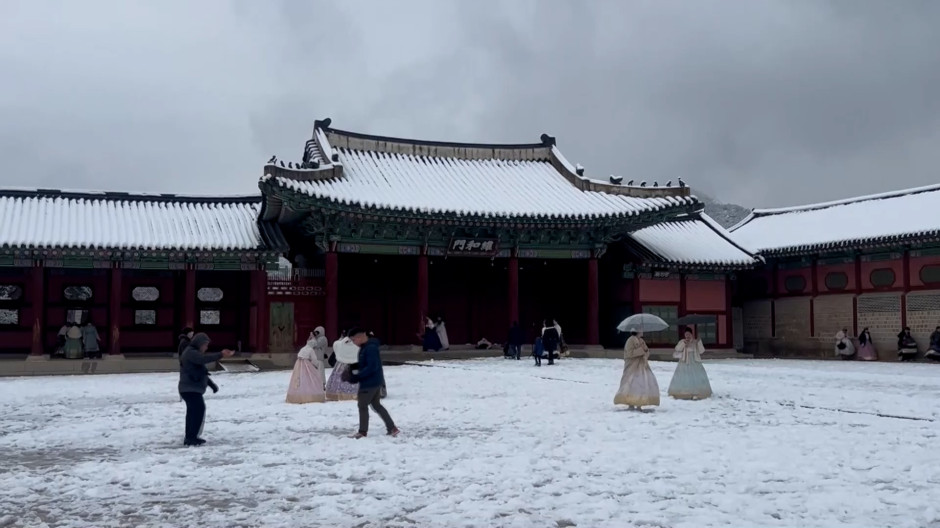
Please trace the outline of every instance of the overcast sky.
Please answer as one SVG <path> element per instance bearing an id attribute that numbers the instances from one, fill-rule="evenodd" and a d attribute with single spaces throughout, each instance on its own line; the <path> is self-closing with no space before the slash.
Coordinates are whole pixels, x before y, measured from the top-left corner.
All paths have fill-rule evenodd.
<path id="1" fill-rule="evenodd" d="M 383 135 L 472 142 L 536 142 L 543 131 L 556 136 L 563 153 L 598 178 L 613 174 L 659 182 L 679 177 L 725 201 L 760 207 L 805 203 L 938 182 L 940 135 L 940 1 L 875 0 L 557 1 L 548 0 L 398 1 L 98 1 L 0 0 L 0 186 L 69 188 L 210 194 L 255 192 L 263 162 L 271 155 L 298 160 L 315 119 L 330 117 L 337 128 Z"/>

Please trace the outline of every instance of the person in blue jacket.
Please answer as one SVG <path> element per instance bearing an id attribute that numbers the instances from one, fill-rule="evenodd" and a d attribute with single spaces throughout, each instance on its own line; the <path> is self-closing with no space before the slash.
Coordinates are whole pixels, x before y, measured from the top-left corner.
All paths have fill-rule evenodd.
<path id="1" fill-rule="evenodd" d="M 348 334 L 349 338 L 360 348 L 358 356 L 358 369 L 352 372 L 350 382 L 359 384 L 359 391 L 357 395 L 359 418 L 359 431 L 352 437 L 358 439 L 366 437 L 368 433 L 369 423 L 369 405 L 380 416 L 384 423 L 389 436 L 398 436 L 399 431 L 388 412 L 381 403 L 382 390 L 385 385 L 384 372 L 380 355 L 379 340 L 362 329 L 354 328 Z"/>
<path id="2" fill-rule="evenodd" d="M 535 366 L 541 366 L 541 358 L 544 351 L 543 341 L 541 337 L 537 337 L 534 342 L 532 354 L 535 359 Z"/>

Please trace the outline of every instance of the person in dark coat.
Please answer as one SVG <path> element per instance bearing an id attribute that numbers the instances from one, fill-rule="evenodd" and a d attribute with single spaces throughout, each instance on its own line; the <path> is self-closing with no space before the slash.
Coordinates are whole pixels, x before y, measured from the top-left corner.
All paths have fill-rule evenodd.
<path id="1" fill-rule="evenodd" d="M 543 346 L 548 356 L 548 365 L 554 365 L 554 356 L 558 348 L 560 340 L 560 336 L 557 330 L 554 326 L 549 326 L 546 322 L 543 328 L 542 337 Z"/>
<path id="2" fill-rule="evenodd" d="M 541 337 L 537 337 L 535 340 L 532 351 L 532 354 L 535 359 L 535 366 L 541 367 L 541 357 L 544 352 L 543 342 Z"/>
<path id="3" fill-rule="evenodd" d="M 185 402 L 187 407 L 185 423 L 185 429 L 184 446 L 198 446 L 204 444 L 205 440 L 198 438 L 204 420 L 206 407 L 203 396 L 209 383 L 209 374 L 206 365 L 214 362 L 224 357 L 231 357 L 235 353 L 228 349 L 215 353 L 206 353 L 210 340 L 206 334 L 200 333 L 194 335 L 180 358 L 180 377 L 178 388 L 181 397 Z"/>
<path id="4" fill-rule="evenodd" d="M 519 360 L 521 355 L 521 349 L 525 341 L 525 336 L 523 331 L 517 322 L 513 322 L 507 337 L 508 353 L 509 357 L 513 357 L 517 360 Z"/>
<path id="5" fill-rule="evenodd" d="M 183 353 L 189 345 L 194 335 L 194 330 L 189 327 L 184 327 L 181 333 L 178 337 L 179 344 L 178 345 L 178 356 L 182 364 L 182 355 Z M 210 378 L 208 381 L 208 386 L 214 393 L 218 392 L 219 388 Z"/>
<path id="6" fill-rule="evenodd" d="M 368 407 L 371 406 L 384 422 L 388 435 L 397 437 L 400 432 L 394 423 L 388 412 L 381 403 L 381 392 L 385 385 L 384 372 L 380 355 L 379 341 L 376 337 L 371 337 L 363 330 L 356 328 L 349 331 L 349 337 L 360 349 L 358 355 L 358 369 L 351 376 L 350 383 L 359 383 L 359 391 L 357 396 L 359 419 L 359 430 L 352 438 L 360 439 L 367 436 L 369 425 L 369 414 Z"/>

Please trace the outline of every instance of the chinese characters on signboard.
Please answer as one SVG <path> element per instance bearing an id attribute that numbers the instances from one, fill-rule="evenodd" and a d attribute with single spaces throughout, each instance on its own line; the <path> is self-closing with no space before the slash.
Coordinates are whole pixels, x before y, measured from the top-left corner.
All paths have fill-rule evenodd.
<path id="1" fill-rule="evenodd" d="M 458 237 L 451 240 L 448 250 L 448 254 L 453 254 L 483 256 L 493 256 L 497 255 L 499 251 L 497 239 L 463 238 Z"/>

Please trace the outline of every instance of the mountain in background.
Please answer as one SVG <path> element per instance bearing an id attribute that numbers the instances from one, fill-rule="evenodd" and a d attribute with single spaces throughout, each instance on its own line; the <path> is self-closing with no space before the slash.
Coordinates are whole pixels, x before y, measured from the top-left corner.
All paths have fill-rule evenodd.
<path id="1" fill-rule="evenodd" d="M 694 191 L 693 193 L 705 206 L 705 213 L 722 226 L 728 228 L 734 225 L 744 218 L 750 213 L 750 209 L 734 204 L 723 203 L 712 197 L 700 191 Z"/>

